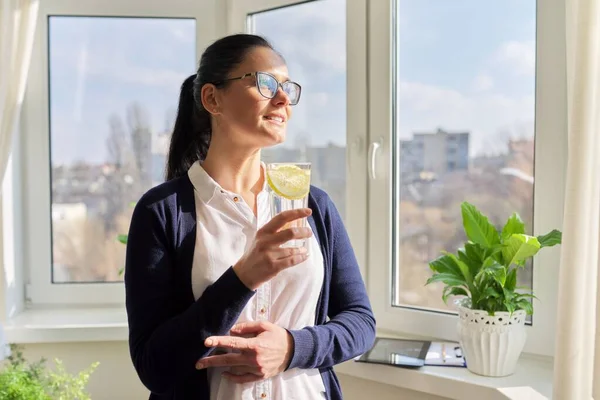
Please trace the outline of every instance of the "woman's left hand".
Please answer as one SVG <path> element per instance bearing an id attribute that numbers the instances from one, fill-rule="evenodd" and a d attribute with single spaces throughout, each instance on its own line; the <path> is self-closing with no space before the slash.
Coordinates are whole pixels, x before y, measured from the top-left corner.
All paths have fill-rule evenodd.
<path id="1" fill-rule="evenodd" d="M 225 378 L 237 383 L 245 383 L 263 380 L 274 376 L 284 371 L 290 361 L 293 351 L 293 340 L 288 331 L 272 323 L 265 321 L 258 321 L 254 322 L 246 322 L 235 325 L 231 330 L 232 336 L 215 336 L 205 339 L 205 347 L 216 347 L 236 350 L 240 353 L 231 353 L 220 355 L 208 356 L 199 360 L 196 364 L 197 370 L 209 367 L 230 367 L 230 371 L 223 374 Z M 254 338 L 240 337 L 254 334 Z"/>

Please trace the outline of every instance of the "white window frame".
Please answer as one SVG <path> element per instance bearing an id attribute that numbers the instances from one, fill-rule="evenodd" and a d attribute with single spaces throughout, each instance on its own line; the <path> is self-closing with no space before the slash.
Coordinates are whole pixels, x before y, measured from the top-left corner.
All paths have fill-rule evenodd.
<path id="1" fill-rule="evenodd" d="M 40 0 L 38 21 L 27 88 L 23 108 L 21 131 L 21 151 L 15 154 L 15 166 L 20 169 L 21 185 L 24 201 L 22 214 L 14 216 L 19 222 L 20 229 L 15 231 L 15 235 L 22 235 L 22 248 L 15 251 L 24 255 L 23 264 L 27 273 L 25 291 L 27 306 L 61 305 L 103 305 L 122 306 L 124 302 L 124 286 L 122 282 L 112 283 L 85 283 L 51 284 L 51 183 L 48 78 L 48 17 L 52 15 L 89 16 L 188 18 L 196 19 L 196 60 L 203 49 L 220 34 L 221 24 L 217 17 L 224 11 L 218 8 L 218 0 L 189 1 L 185 0 L 139 0 L 125 1 L 115 0 L 93 1 L 67 0 Z M 195 71 L 194 66 L 190 66 L 190 74 Z"/>
<path id="2" fill-rule="evenodd" d="M 347 119 L 346 154 L 346 227 L 358 261 L 363 276 L 366 282 L 367 244 L 367 175 L 366 160 L 367 122 L 367 50 L 366 35 L 367 23 L 366 16 L 368 0 L 346 0 L 346 23 L 347 95 L 346 111 Z M 249 15 L 257 13 L 319 0 L 229 0 L 228 7 L 228 33 L 252 32 Z"/>
<path id="3" fill-rule="evenodd" d="M 391 203 L 392 194 L 391 155 L 393 120 L 392 115 L 393 77 L 392 20 L 394 0 L 370 0 L 368 16 L 369 78 L 369 138 L 371 146 L 380 146 L 373 159 L 375 177 L 371 176 L 369 187 L 368 271 L 369 291 L 379 329 L 398 333 L 450 340 L 457 340 L 457 315 L 445 314 L 392 306 L 392 275 L 391 240 L 392 236 Z M 534 234 L 538 234 L 562 228 L 562 223 L 567 155 L 567 128 L 566 75 L 564 33 L 564 0 L 545 0 L 537 2 L 536 62 L 535 184 L 534 189 Z M 533 288 L 539 301 L 534 302 L 533 326 L 527 326 L 528 336 L 525 352 L 539 355 L 552 356 L 554 351 L 557 291 L 560 245 L 540 252 L 534 261 Z"/>

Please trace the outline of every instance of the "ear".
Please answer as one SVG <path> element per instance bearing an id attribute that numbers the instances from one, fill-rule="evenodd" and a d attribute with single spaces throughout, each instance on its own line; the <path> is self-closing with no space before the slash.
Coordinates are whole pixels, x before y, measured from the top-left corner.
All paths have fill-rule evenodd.
<path id="1" fill-rule="evenodd" d="M 216 115 L 220 114 L 220 105 L 219 92 L 215 85 L 211 84 L 205 84 L 201 90 L 201 99 L 203 107 L 212 115 Z"/>

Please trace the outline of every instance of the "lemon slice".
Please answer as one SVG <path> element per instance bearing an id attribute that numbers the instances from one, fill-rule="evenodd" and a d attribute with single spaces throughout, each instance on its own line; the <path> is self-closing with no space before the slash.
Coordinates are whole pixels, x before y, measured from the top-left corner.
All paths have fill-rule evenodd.
<path id="1" fill-rule="evenodd" d="M 272 190 L 278 195 L 290 200 L 298 200 L 304 198 L 310 192 L 310 170 L 306 170 L 294 165 L 280 165 L 267 170 L 267 181 Z"/>

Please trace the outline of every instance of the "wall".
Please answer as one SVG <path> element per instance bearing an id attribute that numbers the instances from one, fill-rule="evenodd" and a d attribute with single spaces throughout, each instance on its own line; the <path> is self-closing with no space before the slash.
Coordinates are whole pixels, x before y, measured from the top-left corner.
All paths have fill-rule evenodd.
<path id="1" fill-rule="evenodd" d="M 128 347 L 126 342 L 102 342 L 98 343 L 70 343 L 48 344 L 30 344 L 25 347 L 25 357 L 31 361 L 38 360 L 41 356 L 49 359 L 58 358 L 62 360 L 66 368 L 71 372 L 77 372 L 86 368 L 94 361 L 99 361 L 100 365 L 91 377 L 88 388 L 93 400 L 135 400 L 148 398 L 148 393 L 139 381 L 129 359 Z M 401 389 L 393 386 L 377 384 L 366 380 L 340 375 L 339 377 L 344 393 L 344 400 L 362 400 L 366 398 L 381 400 L 444 400 L 444 398 Z"/>

